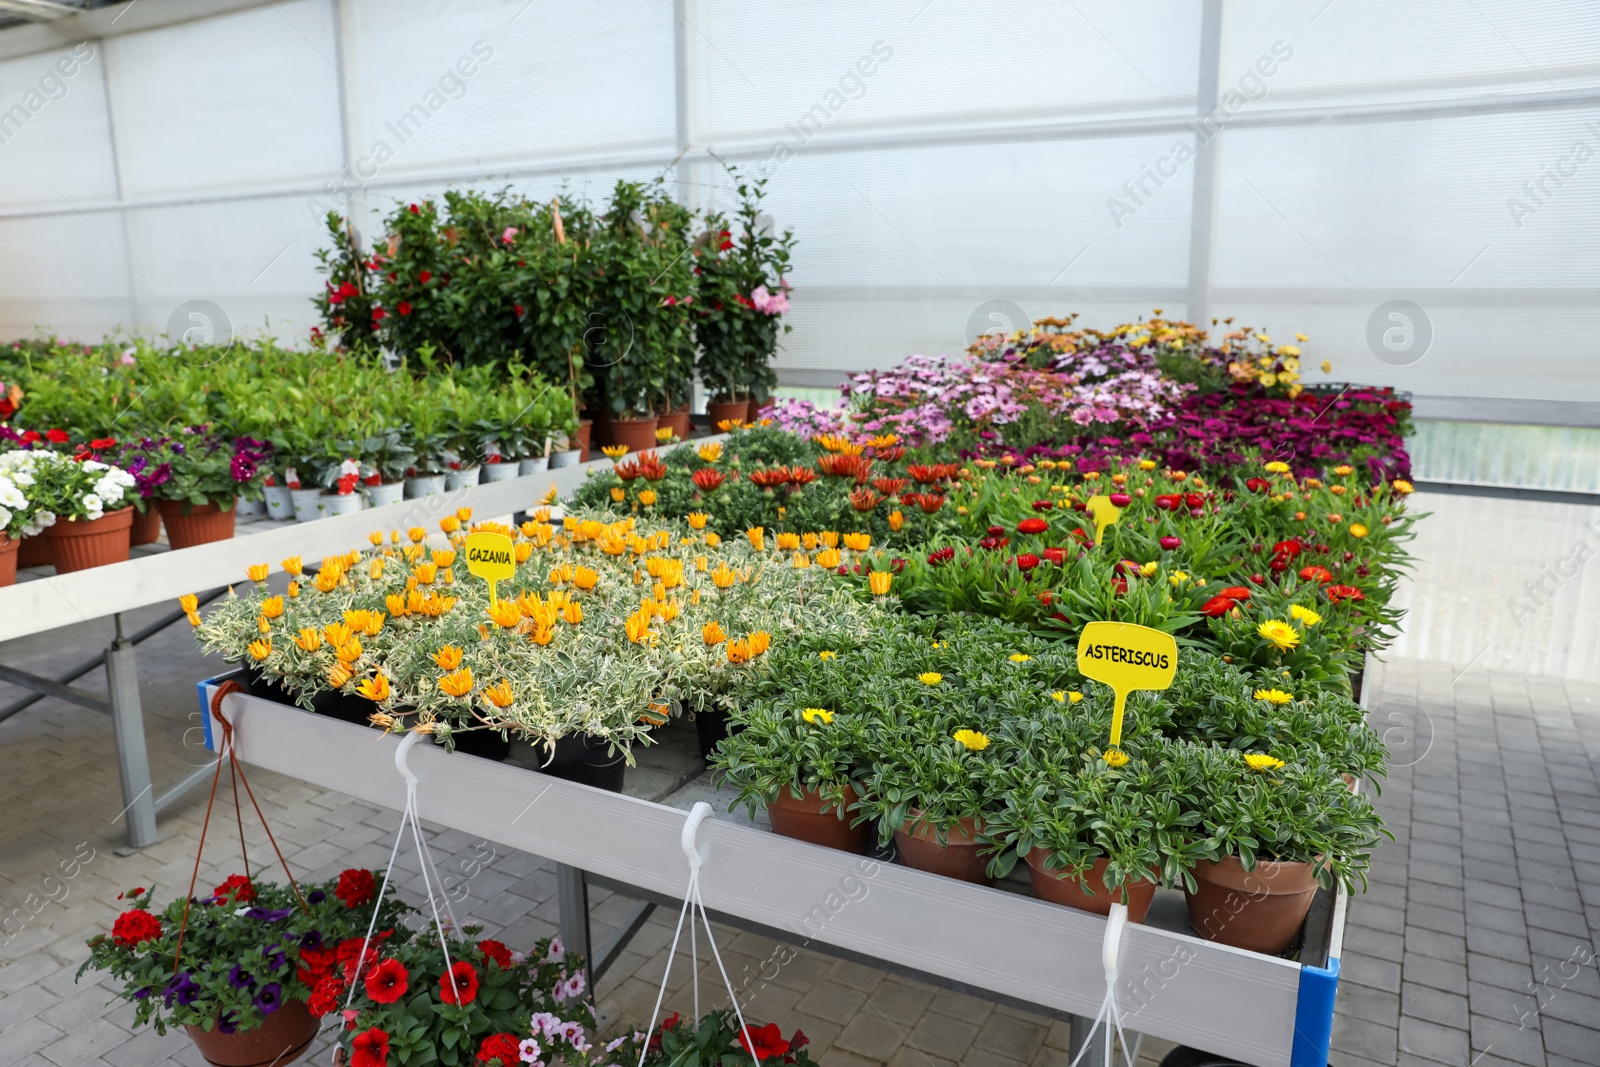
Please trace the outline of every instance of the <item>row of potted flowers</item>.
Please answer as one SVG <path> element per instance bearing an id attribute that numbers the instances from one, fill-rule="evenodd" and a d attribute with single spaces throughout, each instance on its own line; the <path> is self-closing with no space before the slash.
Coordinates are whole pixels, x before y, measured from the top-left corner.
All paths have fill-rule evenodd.
<path id="1" fill-rule="evenodd" d="M 480 936 L 482 927 L 446 928 L 443 939 L 416 910 L 392 897 L 377 899 L 383 873 L 353 868 L 324 883 L 288 886 L 234 874 L 204 898 L 176 899 L 157 911 L 152 888 L 138 887 L 118 896 L 129 904 L 107 933 L 89 939 L 90 955 L 78 972 L 106 971 L 120 984 L 119 995 L 135 1005 L 134 1026 L 182 1027 L 208 1061 L 215 1064 L 290 1063 L 305 1053 L 326 1019 L 336 1019 L 339 1056 L 352 1067 L 578 1065 L 717 1065 L 756 1055 L 765 1062 L 811 1065 L 803 1032 L 785 1038 L 777 1024 L 741 1027 L 727 1008 L 690 1021 L 673 1014 L 649 1033 L 625 1028 L 609 1039 L 601 1033 L 582 958 L 566 953 L 559 939 L 544 938 L 523 951 Z"/>

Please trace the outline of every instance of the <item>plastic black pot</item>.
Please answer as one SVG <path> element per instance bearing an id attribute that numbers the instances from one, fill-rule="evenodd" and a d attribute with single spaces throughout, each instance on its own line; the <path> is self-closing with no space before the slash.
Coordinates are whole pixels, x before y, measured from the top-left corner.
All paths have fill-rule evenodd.
<path id="1" fill-rule="evenodd" d="M 621 751 L 611 754 L 608 740 L 584 734 L 574 734 L 556 740 L 549 762 L 538 768 L 541 772 L 565 780 L 617 793 L 623 792 L 627 762 Z M 540 755 L 545 755 L 545 749 L 536 748 Z"/>
<path id="2" fill-rule="evenodd" d="M 494 761 L 504 761 L 510 753 L 511 741 L 496 730 L 472 730 L 455 733 L 453 737 L 456 751 Z"/>
<path id="3" fill-rule="evenodd" d="M 695 713 L 695 722 L 699 751 L 702 759 L 709 762 L 718 744 L 729 735 L 729 717 L 726 710 L 718 708 L 701 710 Z"/>

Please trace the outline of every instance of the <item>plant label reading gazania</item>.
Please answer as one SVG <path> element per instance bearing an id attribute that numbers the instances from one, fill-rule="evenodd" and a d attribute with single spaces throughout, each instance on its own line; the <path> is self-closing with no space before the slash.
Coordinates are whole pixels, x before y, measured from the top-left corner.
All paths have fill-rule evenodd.
<path id="1" fill-rule="evenodd" d="M 515 573 L 514 547 L 511 538 L 503 534 L 490 532 L 476 532 L 468 535 L 465 546 L 467 565 L 469 573 L 486 581 L 489 586 L 491 604 L 497 603 L 495 585 L 497 581 L 511 579 Z"/>
<path id="2" fill-rule="evenodd" d="M 1120 521 L 1121 509 L 1114 505 L 1107 495 L 1097 495 L 1089 498 L 1086 506 L 1095 523 L 1095 542 L 1097 546 L 1102 542 L 1103 532 L 1106 527 Z"/>
<path id="3" fill-rule="evenodd" d="M 1175 676 L 1177 661 L 1177 645 L 1172 635 L 1152 628 L 1126 623 L 1099 621 L 1085 624 L 1078 645 L 1078 669 L 1082 675 L 1110 686 L 1116 696 L 1110 743 L 1114 749 L 1120 742 L 1127 693 L 1137 690 L 1164 690 L 1170 686 Z"/>

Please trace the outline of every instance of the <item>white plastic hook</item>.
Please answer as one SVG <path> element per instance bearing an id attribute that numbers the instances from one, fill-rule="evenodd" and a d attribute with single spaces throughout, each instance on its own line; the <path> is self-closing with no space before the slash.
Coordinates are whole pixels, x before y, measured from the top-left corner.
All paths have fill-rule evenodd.
<path id="1" fill-rule="evenodd" d="M 1123 933 L 1128 921 L 1128 909 L 1122 902 L 1112 902 L 1102 948 L 1102 961 L 1108 987 L 1114 987 L 1118 977 L 1118 961 Z"/>
<path id="2" fill-rule="evenodd" d="M 700 842 L 697 837 L 700 824 L 713 814 L 713 809 L 706 801 L 700 801 L 693 806 L 685 822 L 681 836 L 681 845 L 690 865 L 692 879 L 696 877 L 703 864 L 709 860 L 709 842 Z"/>
<path id="3" fill-rule="evenodd" d="M 396 750 L 394 759 L 398 771 L 406 780 L 408 791 L 414 790 L 420 781 L 408 765 L 408 755 L 411 748 L 420 741 L 422 734 L 413 731 L 407 733 Z"/>

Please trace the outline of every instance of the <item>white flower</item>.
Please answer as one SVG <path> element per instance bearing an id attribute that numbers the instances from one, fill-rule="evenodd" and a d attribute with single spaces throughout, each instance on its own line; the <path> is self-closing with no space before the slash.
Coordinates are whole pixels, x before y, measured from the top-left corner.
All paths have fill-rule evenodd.
<path id="1" fill-rule="evenodd" d="M 104 510 L 104 503 L 99 496 L 92 493 L 86 495 L 80 500 L 88 518 L 92 520 L 102 517 Z"/>
<path id="2" fill-rule="evenodd" d="M 27 471 L 20 468 L 12 472 L 11 479 L 17 486 L 30 486 L 36 483 L 33 475 Z"/>
<path id="3" fill-rule="evenodd" d="M 57 520 L 57 516 L 54 512 L 47 510 L 39 511 L 35 521 L 38 523 L 40 529 L 47 528 L 54 525 Z"/>
<path id="4" fill-rule="evenodd" d="M 13 516 L 13 512 L 4 506 L 0 506 L 0 531 L 9 525 Z"/>
<path id="5" fill-rule="evenodd" d="M 26 510 L 28 506 L 28 500 L 11 478 L 0 474 L 0 504 L 14 511 Z"/>

